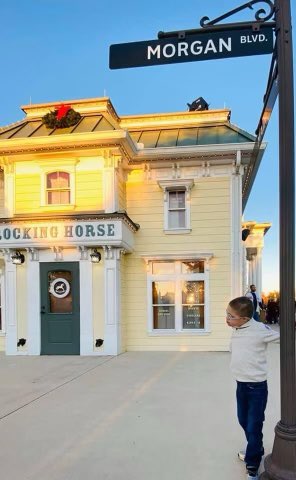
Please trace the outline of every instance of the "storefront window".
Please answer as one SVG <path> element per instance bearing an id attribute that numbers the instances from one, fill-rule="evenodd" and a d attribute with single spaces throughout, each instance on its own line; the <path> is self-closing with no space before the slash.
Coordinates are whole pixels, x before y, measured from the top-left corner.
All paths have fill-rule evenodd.
<path id="1" fill-rule="evenodd" d="M 151 304 L 151 317 L 149 331 L 154 332 L 161 331 L 184 332 L 191 333 L 189 332 L 205 331 L 206 327 L 206 289 L 207 277 L 205 271 L 203 260 L 190 260 L 186 261 L 159 261 L 151 262 L 149 269 Z"/>

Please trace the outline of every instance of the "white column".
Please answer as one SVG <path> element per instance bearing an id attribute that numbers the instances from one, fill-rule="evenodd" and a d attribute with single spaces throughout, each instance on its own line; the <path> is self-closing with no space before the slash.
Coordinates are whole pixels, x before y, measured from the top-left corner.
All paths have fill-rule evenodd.
<path id="1" fill-rule="evenodd" d="M 250 259 L 249 262 L 248 282 L 248 287 L 253 284 L 257 286 L 256 284 L 257 280 L 257 274 L 256 276 L 257 271 L 256 264 L 256 254 L 252 254 Z"/>
<path id="2" fill-rule="evenodd" d="M 120 249 L 109 247 L 105 247 L 104 273 L 105 279 L 105 324 L 104 347 L 104 353 L 107 355 L 116 355 L 121 353 L 121 333 L 120 310 Z"/>
<path id="3" fill-rule="evenodd" d="M 81 260 L 79 261 L 80 275 L 80 355 L 93 355 L 94 353 L 93 317 L 93 296 L 92 273 L 92 264 L 86 250 L 81 250 Z"/>
<path id="4" fill-rule="evenodd" d="M 40 355 L 41 351 L 41 317 L 40 310 L 41 312 L 40 299 L 40 279 L 39 256 L 38 250 L 33 249 L 29 249 L 29 255 L 27 255 L 27 262 L 26 266 L 27 270 L 27 310 L 28 332 L 27 345 L 29 355 Z"/>
<path id="5" fill-rule="evenodd" d="M 17 326 L 16 303 L 16 290 L 17 286 L 16 279 L 16 265 L 13 264 L 8 257 L 9 254 L 6 255 L 5 282 L 5 306 L 6 310 L 5 314 L 6 324 L 6 355 L 17 355 Z"/>
<path id="6" fill-rule="evenodd" d="M 242 295 L 242 250 L 241 229 L 242 207 L 242 188 L 241 173 L 242 173 L 240 165 L 240 152 L 237 152 L 237 164 L 239 165 L 234 167 L 234 171 L 231 177 L 231 294 L 232 298 Z"/>
<path id="7" fill-rule="evenodd" d="M 256 277 L 257 277 L 256 281 L 257 283 L 255 284 L 257 293 L 261 299 L 262 289 L 262 248 L 258 247 L 257 249 L 256 264 Z"/>

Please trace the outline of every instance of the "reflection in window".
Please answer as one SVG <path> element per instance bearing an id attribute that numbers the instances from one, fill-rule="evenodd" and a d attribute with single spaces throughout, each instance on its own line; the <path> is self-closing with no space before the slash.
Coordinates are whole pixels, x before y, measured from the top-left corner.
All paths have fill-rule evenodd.
<path id="1" fill-rule="evenodd" d="M 182 287 L 182 301 L 183 323 L 183 329 L 195 329 L 204 328 L 204 281 L 184 281 Z"/>
<path id="2" fill-rule="evenodd" d="M 187 262 L 182 262 L 182 273 L 186 274 L 187 273 L 204 273 L 204 261 L 185 261 Z"/>
<path id="3" fill-rule="evenodd" d="M 185 194 L 185 190 L 180 190 L 176 191 L 168 191 L 169 196 L 168 215 L 168 228 L 170 229 L 185 228 L 186 222 L 186 213 Z"/>
<path id="4" fill-rule="evenodd" d="M 178 131 L 179 130 L 165 130 L 161 131 L 157 144 L 157 147 L 171 147 L 176 146 Z"/>
<path id="5" fill-rule="evenodd" d="M 47 174 L 46 178 L 47 178 L 46 182 L 47 198 L 47 204 L 70 204 L 70 174 L 66 172 L 60 172 L 58 171 Z"/>
<path id="6" fill-rule="evenodd" d="M 197 128 L 189 128 L 187 129 L 181 129 L 180 128 L 178 137 L 177 146 L 183 146 L 196 145 L 197 143 Z"/>
<path id="7" fill-rule="evenodd" d="M 147 148 L 153 148 L 155 147 L 160 134 L 160 131 L 159 130 L 155 131 L 143 131 L 138 141 L 140 143 L 144 143 L 146 149 Z"/>
<path id="8" fill-rule="evenodd" d="M 175 286 L 174 282 L 153 282 L 152 285 L 153 312 L 153 329 L 175 329 Z"/>

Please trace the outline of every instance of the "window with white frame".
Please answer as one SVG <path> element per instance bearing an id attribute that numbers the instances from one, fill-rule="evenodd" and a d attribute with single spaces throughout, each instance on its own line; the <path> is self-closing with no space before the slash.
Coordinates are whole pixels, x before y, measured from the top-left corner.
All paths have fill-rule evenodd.
<path id="1" fill-rule="evenodd" d="M 164 231 L 167 233 L 190 233 L 190 190 L 194 184 L 193 180 L 182 179 L 177 182 L 174 180 L 166 180 L 157 182 L 163 190 L 164 194 Z"/>
<path id="2" fill-rule="evenodd" d="M 63 171 L 54 171 L 56 172 L 51 172 L 46 175 L 46 203 L 49 205 L 61 205 L 70 204 L 71 193 L 70 184 L 70 173 Z"/>
<path id="3" fill-rule="evenodd" d="M 149 305 L 150 303 L 149 328 L 149 332 L 192 332 L 205 331 L 207 324 L 206 291 L 207 293 L 207 276 L 205 272 L 205 264 L 204 260 L 198 260 L 162 261 L 149 261 L 148 287 Z"/>

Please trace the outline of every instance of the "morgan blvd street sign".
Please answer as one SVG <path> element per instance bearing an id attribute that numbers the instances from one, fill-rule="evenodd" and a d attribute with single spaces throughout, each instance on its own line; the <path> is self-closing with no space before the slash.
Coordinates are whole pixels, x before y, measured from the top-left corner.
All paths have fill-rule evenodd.
<path id="1" fill-rule="evenodd" d="M 156 40 L 129 43 L 110 45 L 110 58 L 109 63 L 110 69 L 115 69 L 177 63 L 245 56 L 268 54 L 272 53 L 273 49 L 273 31 L 272 27 L 268 27 L 255 31 L 250 28 L 246 29 L 211 32 L 203 32 L 188 36 L 183 39 L 175 37 Z"/>

